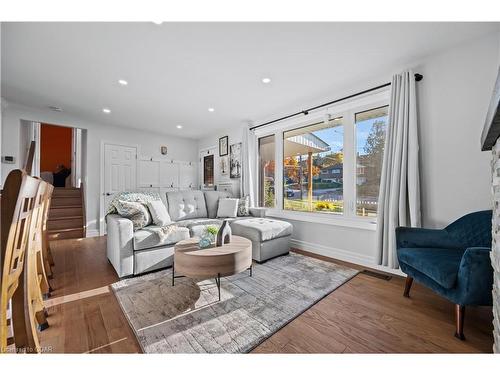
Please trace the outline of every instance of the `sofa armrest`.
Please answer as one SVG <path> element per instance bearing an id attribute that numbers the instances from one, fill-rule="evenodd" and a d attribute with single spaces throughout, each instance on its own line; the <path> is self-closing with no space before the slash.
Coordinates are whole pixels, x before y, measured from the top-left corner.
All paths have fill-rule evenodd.
<path id="1" fill-rule="evenodd" d="M 481 247 L 470 247 L 464 253 L 460 265 L 458 275 L 458 287 L 462 292 L 461 304 L 466 305 L 487 305 L 491 304 L 493 279 L 493 269 L 491 265 L 491 257 L 490 259 L 491 248 Z"/>
<path id="2" fill-rule="evenodd" d="M 263 207 L 253 207 L 248 209 L 251 216 L 256 217 L 265 217 L 266 215 L 267 208 Z"/>
<path id="3" fill-rule="evenodd" d="M 398 227 L 396 230 L 396 240 L 397 248 L 423 248 L 427 247 L 430 248 L 463 248 L 445 229 L 430 229 L 406 227 Z"/>
<path id="4" fill-rule="evenodd" d="M 112 214 L 107 216 L 106 220 L 107 224 L 107 257 L 115 269 L 119 277 L 122 277 L 132 275 L 134 271 L 133 244 L 134 234 L 132 221 L 119 215 Z"/>

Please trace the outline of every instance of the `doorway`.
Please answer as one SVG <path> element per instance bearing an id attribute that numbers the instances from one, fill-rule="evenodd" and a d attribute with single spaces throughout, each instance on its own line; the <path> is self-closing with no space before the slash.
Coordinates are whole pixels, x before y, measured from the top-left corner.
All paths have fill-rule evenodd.
<path id="1" fill-rule="evenodd" d="M 71 187 L 72 183 L 71 179 L 72 167 L 72 128 L 42 123 L 40 131 L 40 177 L 48 182 L 52 181 L 53 187 Z"/>
<path id="2" fill-rule="evenodd" d="M 84 163 L 85 158 L 82 144 L 86 138 L 86 130 L 81 129 L 68 126 L 58 125 L 33 121 L 21 120 L 20 148 L 21 146 L 20 155 L 21 167 L 26 169 L 27 152 L 32 141 L 35 141 L 35 154 L 33 159 L 32 174 L 50 183 L 59 188 L 77 188 L 81 187 L 82 183 Z"/>
<path id="3" fill-rule="evenodd" d="M 216 147 L 200 151 L 200 164 L 201 164 L 199 169 L 200 173 L 200 186 L 202 190 L 214 190 L 216 184 L 215 175 L 216 177 L 215 168 L 215 155 Z"/>

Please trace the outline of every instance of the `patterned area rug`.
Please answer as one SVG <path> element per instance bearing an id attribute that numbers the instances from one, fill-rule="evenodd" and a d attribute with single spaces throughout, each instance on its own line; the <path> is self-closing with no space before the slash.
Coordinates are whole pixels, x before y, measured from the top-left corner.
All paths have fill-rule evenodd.
<path id="1" fill-rule="evenodd" d="M 171 269 L 117 282 L 111 286 L 121 306 L 145 353 L 247 353 L 263 341 L 328 294 L 356 275 L 358 271 L 346 267 L 297 254 L 291 253 L 290 255 L 279 257 L 262 264 L 254 264 L 252 277 L 246 272 L 221 279 L 221 302 L 218 301 L 218 293 L 215 280 L 198 281 L 188 278 L 176 278 L 175 287 L 171 287 Z"/>

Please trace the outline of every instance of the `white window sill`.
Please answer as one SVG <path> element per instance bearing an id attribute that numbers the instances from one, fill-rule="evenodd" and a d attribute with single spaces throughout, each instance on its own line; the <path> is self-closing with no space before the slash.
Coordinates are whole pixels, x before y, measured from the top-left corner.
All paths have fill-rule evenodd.
<path id="1" fill-rule="evenodd" d="M 329 213 L 317 213 L 293 211 L 274 209 L 267 209 L 266 216 L 292 220 L 313 223 L 352 228 L 375 231 L 376 229 L 376 218 L 362 218 L 346 217 Z"/>

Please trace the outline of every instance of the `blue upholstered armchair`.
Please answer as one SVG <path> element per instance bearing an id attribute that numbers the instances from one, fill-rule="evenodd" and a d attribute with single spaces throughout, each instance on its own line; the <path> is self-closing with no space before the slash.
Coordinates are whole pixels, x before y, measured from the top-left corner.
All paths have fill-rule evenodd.
<path id="1" fill-rule="evenodd" d="M 492 222 L 492 210 L 471 213 L 462 217 L 441 230 L 431 229 L 400 227 L 396 229 L 397 255 L 402 271 L 407 274 L 404 296 L 409 298 L 409 293 L 413 280 L 423 284 L 456 305 L 456 337 L 463 340 L 464 336 L 463 332 L 465 305 L 492 305 L 493 272 L 490 259 Z"/>

